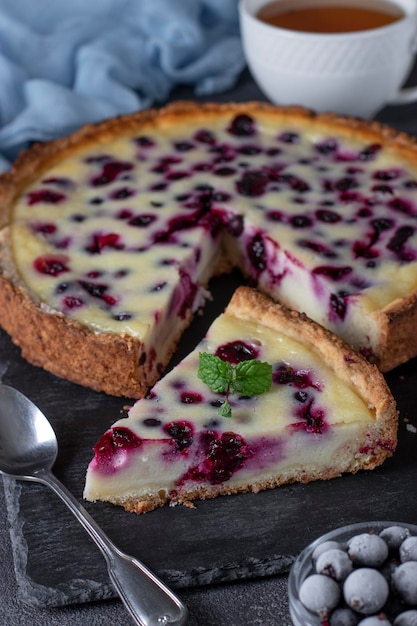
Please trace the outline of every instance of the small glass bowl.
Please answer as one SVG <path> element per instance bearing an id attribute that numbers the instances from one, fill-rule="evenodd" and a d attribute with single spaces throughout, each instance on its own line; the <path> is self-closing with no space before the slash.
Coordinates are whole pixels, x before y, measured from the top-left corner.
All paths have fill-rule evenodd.
<path id="1" fill-rule="evenodd" d="M 320 537 L 309 545 L 299 554 L 290 571 L 288 583 L 289 608 L 292 621 L 295 626 L 323 626 L 323 620 L 317 615 L 311 612 L 303 606 L 299 599 L 299 590 L 306 577 L 314 573 L 314 568 L 312 559 L 312 555 L 317 546 L 327 541 L 336 541 L 342 544 L 346 542 L 352 537 L 357 534 L 373 531 L 378 534 L 384 529 L 391 526 L 400 526 L 409 529 L 411 535 L 417 535 L 417 525 L 400 522 L 380 521 L 371 521 L 369 522 L 362 522 L 344 526 L 336 529 Z"/>

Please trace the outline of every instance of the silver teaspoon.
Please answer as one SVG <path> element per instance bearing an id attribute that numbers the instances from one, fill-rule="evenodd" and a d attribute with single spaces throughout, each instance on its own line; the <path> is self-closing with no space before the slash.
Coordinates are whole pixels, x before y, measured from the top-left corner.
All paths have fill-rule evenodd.
<path id="1" fill-rule="evenodd" d="M 66 504 L 100 549 L 106 560 L 110 579 L 136 624 L 143 626 L 183 626 L 187 620 L 187 609 L 175 594 L 144 565 L 134 558 L 124 553 L 115 546 L 84 508 L 58 479 L 53 474 L 51 469 L 57 457 L 58 447 L 56 436 L 50 423 L 40 409 L 19 391 L 6 385 L 0 385 L 0 472 L 20 480 L 39 482 L 50 487 Z"/>

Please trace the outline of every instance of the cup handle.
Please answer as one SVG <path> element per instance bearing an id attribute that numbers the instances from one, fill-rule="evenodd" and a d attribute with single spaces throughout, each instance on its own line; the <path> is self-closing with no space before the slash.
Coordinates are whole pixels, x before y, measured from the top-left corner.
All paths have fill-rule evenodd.
<path id="1" fill-rule="evenodd" d="M 411 103 L 417 100 L 417 87 L 410 87 L 401 90 L 391 99 L 389 100 L 388 105 L 400 105 L 404 104 Z"/>
<path id="2" fill-rule="evenodd" d="M 389 100 L 388 105 L 400 105 L 404 104 L 411 103 L 417 100 L 417 86 L 415 87 L 410 87 L 399 90 L 397 94 L 393 98 Z M 412 55 L 416 55 L 417 51 L 417 31 L 413 37 L 410 47 Z"/>

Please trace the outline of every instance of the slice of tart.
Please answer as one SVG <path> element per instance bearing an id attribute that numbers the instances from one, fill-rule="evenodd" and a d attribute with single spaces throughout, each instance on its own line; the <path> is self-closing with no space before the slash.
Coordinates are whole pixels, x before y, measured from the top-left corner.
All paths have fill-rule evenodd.
<path id="1" fill-rule="evenodd" d="M 396 446 L 397 418 L 395 403 L 380 372 L 344 342 L 305 316 L 274 303 L 255 290 L 241 286 L 235 293 L 224 314 L 217 318 L 200 344 L 183 361 L 156 384 L 148 397 L 138 400 L 127 417 L 116 422 L 101 438 L 94 448 L 95 455 L 88 468 L 84 495 L 86 499 L 108 501 L 137 513 L 149 511 L 168 502 L 185 504 L 196 499 L 248 491 L 253 492 L 291 482 L 333 478 L 343 473 L 374 468 L 392 454 Z M 234 366 L 244 361 L 268 363 L 272 366 L 272 383 L 269 390 L 260 395 L 244 396 L 233 394 L 229 397 L 232 417 L 222 417 L 218 410 L 225 400 L 224 394 L 215 393 L 198 377 L 200 353 L 213 355 Z"/>
<path id="2" fill-rule="evenodd" d="M 381 125 L 257 103 L 214 105 L 178 103 L 162 110 L 142 112 L 84 128 L 70 137 L 34 148 L 18 159 L 11 173 L 0 178 L 0 322 L 29 361 L 71 381 L 116 395 L 138 398 L 161 376 L 183 331 L 206 298 L 208 280 L 221 270 L 237 266 L 249 281 L 277 301 L 304 313 L 342 337 L 385 372 L 417 354 L 417 160 L 416 142 Z"/>

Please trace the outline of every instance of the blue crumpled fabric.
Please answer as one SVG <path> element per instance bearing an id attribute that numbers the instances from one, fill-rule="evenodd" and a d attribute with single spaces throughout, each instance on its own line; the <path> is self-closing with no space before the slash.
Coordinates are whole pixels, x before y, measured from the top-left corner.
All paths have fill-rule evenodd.
<path id="1" fill-rule="evenodd" d="M 176 85 L 192 85 L 197 95 L 205 96 L 231 88 L 245 65 L 239 31 L 237 0 L 0 0 L 0 170 L 5 169 L 21 150 L 34 141 L 46 141 L 71 132 L 83 124 L 142 109 L 165 100 Z"/>

